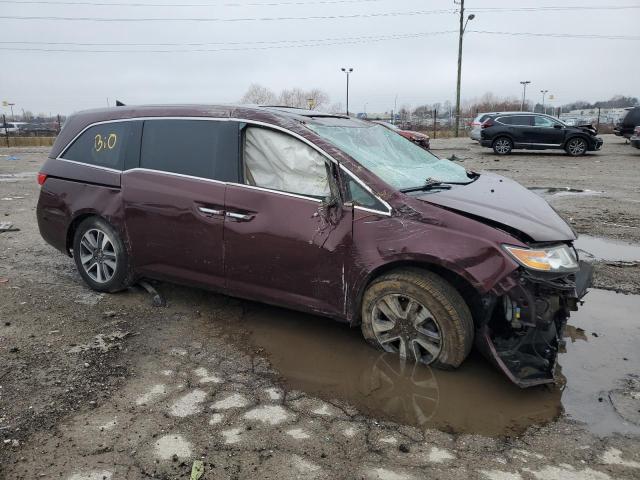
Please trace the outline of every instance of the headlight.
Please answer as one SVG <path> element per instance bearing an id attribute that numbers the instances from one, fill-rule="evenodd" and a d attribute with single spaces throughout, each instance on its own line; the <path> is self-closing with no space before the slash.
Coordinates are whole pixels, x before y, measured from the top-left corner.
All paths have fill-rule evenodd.
<path id="1" fill-rule="evenodd" d="M 573 271 L 579 268 L 577 259 L 574 250 L 565 244 L 545 248 L 533 249 L 522 248 L 503 244 L 503 248 L 519 263 L 524 267 L 539 271 L 558 272 Z"/>

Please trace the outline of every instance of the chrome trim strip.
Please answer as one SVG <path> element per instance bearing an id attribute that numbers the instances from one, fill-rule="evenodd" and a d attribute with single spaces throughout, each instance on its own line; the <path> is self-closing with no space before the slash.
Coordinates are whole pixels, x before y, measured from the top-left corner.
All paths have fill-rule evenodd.
<path id="1" fill-rule="evenodd" d="M 563 145 L 561 144 L 554 144 L 536 143 L 523 143 L 521 142 L 517 144 L 520 145 L 528 145 L 537 146 L 556 147 L 560 147 Z"/>
<path id="2" fill-rule="evenodd" d="M 358 205 L 354 205 L 354 209 L 367 212 L 378 214 L 386 216 L 390 216 L 390 213 L 386 213 L 381 211 L 365 207 L 360 206 Z"/>
<path id="3" fill-rule="evenodd" d="M 124 173 L 121 170 L 109 168 L 110 167 L 105 167 L 86 163 L 58 157 L 54 160 L 58 160 L 71 163 L 88 167 L 96 169 L 98 169 L 115 173 L 120 174 Z"/>
<path id="4" fill-rule="evenodd" d="M 139 171 L 151 173 L 155 173 L 163 175 L 175 176 L 184 178 L 189 179 L 197 180 L 219 184 L 224 186 L 227 182 L 211 179 L 172 172 L 160 170 L 149 169 L 140 167 L 137 167 L 132 169 L 126 170 L 120 173 L 127 175 L 132 172 Z"/>
<path id="5" fill-rule="evenodd" d="M 313 201 L 318 203 L 322 203 L 322 200 L 317 198 L 287 192 L 269 189 L 267 188 L 250 185 L 232 182 L 227 182 L 227 185 L 231 185 L 234 186 L 247 188 L 270 193 L 274 193 L 292 197 L 307 200 Z"/>

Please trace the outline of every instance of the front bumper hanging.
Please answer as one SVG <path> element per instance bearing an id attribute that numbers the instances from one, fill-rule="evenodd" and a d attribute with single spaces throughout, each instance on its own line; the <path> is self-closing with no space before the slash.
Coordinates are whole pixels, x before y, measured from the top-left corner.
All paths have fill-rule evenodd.
<path id="1" fill-rule="evenodd" d="M 484 318 L 477 322 L 476 341 L 478 348 L 516 384 L 522 388 L 554 382 L 558 351 L 564 344 L 562 335 L 571 311 L 576 311 L 580 300 L 591 286 L 592 270 L 591 265 L 581 261 L 579 271 L 569 274 L 539 274 L 523 269 L 517 271 L 507 279 L 504 295 L 492 297 L 485 302 Z"/>

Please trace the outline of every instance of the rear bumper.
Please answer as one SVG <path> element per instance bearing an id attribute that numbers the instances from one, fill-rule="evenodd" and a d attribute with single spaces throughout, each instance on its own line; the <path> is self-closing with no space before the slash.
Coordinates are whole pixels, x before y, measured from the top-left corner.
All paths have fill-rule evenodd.
<path id="1" fill-rule="evenodd" d="M 485 321 L 481 322 L 476 333 L 476 343 L 481 352 L 495 365 L 506 374 L 511 381 L 522 388 L 555 382 L 555 376 L 558 352 L 563 345 L 562 335 L 571 311 L 577 311 L 579 301 L 586 293 L 591 284 L 592 266 L 581 261 L 579 271 L 574 274 L 554 277 L 542 276 L 525 271 L 514 272 L 513 286 L 504 296 L 493 299 L 493 303 Z"/>
<path id="2" fill-rule="evenodd" d="M 492 140 L 482 139 L 480 141 L 481 146 L 486 147 L 491 147 L 492 145 Z"/>
<path id="3" fill-rule="evenodd" d="M 640 137 L 638 136 L 633 136 L 635 137 L 631 137 L 630 142 L 633 147 L 640 149 Z"/>

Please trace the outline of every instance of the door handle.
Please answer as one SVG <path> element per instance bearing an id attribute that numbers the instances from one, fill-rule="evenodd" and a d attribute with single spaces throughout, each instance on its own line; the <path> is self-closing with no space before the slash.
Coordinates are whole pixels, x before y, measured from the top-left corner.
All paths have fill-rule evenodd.
<path id="1" fill-rule="evenodd" d="M 221 210 L 213 209 L 205 207 L 198 207 L 198 210 L 202 213 L 206 214 L 207 215 L 223 215 L 225 211 Z"/>
<path id="2" fill-rule="evenodd" d="M 249 221 L 253 219 L 255 215 L 249 214 L 244 214 L 232 212 L 227 212 L 224 214 L 228 217 L 239 221 Z"/>

